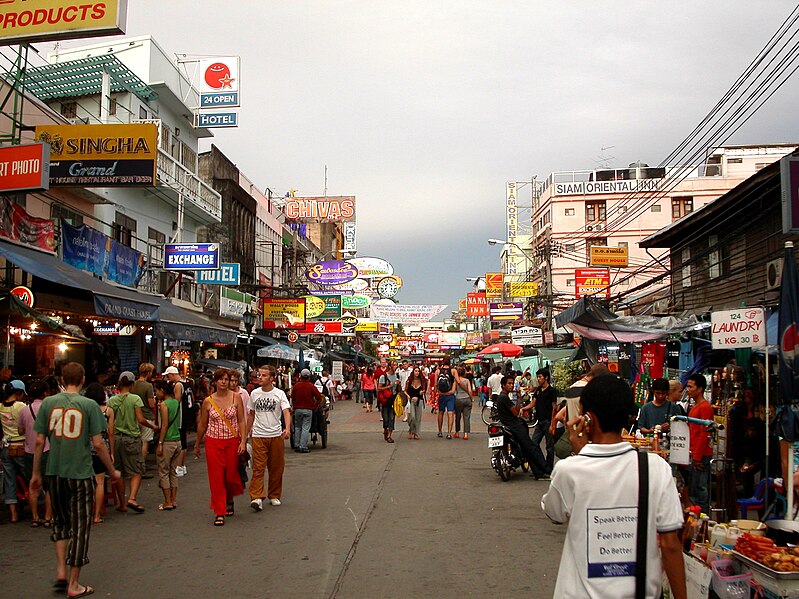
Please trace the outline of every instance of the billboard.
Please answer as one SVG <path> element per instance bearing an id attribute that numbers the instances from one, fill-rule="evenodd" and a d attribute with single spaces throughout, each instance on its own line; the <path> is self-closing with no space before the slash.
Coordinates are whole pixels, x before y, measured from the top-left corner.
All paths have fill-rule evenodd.
<path id="1" fill-rule="evenodd" d="M 49 146 L 42 143 L 9 146 L 0 148 L 0 193 L 30 190 L 45 190 L 49 188 Z"/>
<path id="2" fill-rule="evenodd" d="M 590 265 L 601 267 L 627 267 L 629 259 L 629 251 L 627 247 L 590 246 Z"/>
<path id="3" fill-rule="evenodd" d="M 201 284 L 216 285 L 225 285 L 236 286 L 240 285 L 240 263 L 222 263 L 218 270 L 201 270 L 197 271 L 197 283 Z"/>
<path id="4" fill-rule="evenodd" d="M 23 0 L 4 0 L 0 5 L 0 45 L 5 45 L 41 41 L 45 41 L 124 34 L 125 30 L 127 10 L 127 0 L 106 0 L 102 2 L 79 2 L 75 0 L 38 0 L 34 2 Z"/>
<path id="5" fill-rule="evenodd" d="M 504 274 L 500 272 L 498 273 L 485 273 L 485 288 L 486 296 L 492 298 L 498 298 L 502 297 Z"/>
<path id="6" fill-rule="evenodd" d="M 164 249 L 164 268 L 168 270 L 215 270 L 220 268 L 219 255 L 219 245 L 214 243 L 178 243 L 174 244 L 165 244 Z"/>
<path id="7" fill-rule="evenodd" d="M 311 282 L 323 285 L 338 285 L 349 282 L 357 278 L 359 273 L 357 268 L 353 265 L 347 262 L 339 260 L 327 260 L 315 264 L 306 269 L 305 277 Z"/>
<path id="8" fill-rule="evenodd" d="M 287 199 L 283 209 L 287 219 L 298 221 L 309 222 L 347 221 L 355 219 L 355 196 L 325 196 L 323 197 L 306 197 L 302 198 L 292 197 Z"/>
<path id="9" fill-rule="evenodd" d="M 467 294 L 467 317 L 480 317 L 489 315 L 486 294 L 481 292 L 471 292 Z"/>
<path id="10" fill-rule="evenodd" d="M 301 330 L 305 328 L 306 321 L 305 304 L 305 298 L 265 298 L 262 300 L 263 312 L 263 329 L 286 329 Z"/>
<path id="11" fill-rule="evenodd" d="M 580 268 L 575 270 L 575 297 L 580 298 L 586 295 L 608 298 L 610 297 L 610 276 L 608 268 L 593 269 L 589 268 Z"/>
<path id="12" fill-rule="evenodd" d="M 509 297 L 533 297 L 538 296 L 539 287 L 537 282 L 511 282 L 509 285 Z"/>
<path id="13" fill-rule="evenodd" d="M 108 187 L 156 186 L 157 144 L 158 131 L 156 123 L 137 123 L 133 124 L 58 125 L 35 126 L 35 141 L 50 143 L 50 165 L 49 182 L 51 186 Z"/>

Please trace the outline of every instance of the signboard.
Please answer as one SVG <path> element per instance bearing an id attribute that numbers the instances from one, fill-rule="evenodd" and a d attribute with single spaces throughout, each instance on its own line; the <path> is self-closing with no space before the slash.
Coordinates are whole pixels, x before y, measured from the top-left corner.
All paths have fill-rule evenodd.
<path id="1" fill-rule="evenodd" d="M 262 300 L 264 329 L 289 329 L 300 330 L 305 328 L 306 317 L 305 308 L 305 298 L 265 298 Z"/>
<path id="2" fill-rule="evenodd" d="M 544 341 L 546 344 L 550 344 L 554 343 L 554 331 L 550 330 L 546 330 L 548 331 L 544 331 Z"/>
<path id="3" fill-rule="evenodd" d="M 443 347 L 458 348 L 463 347 L 465 344 L 466 333 L 462 332 L 441 331 L 439 335 L 439 346 Z"/>
<path id="4" fill-rule="evenodd" d="M 30 190 L 44 190 L 49 189 L 49 155 L 50 149 L 48 145 L 43 143 L 35 143 L 22 145 L 10 146 L 0 148 L 0 193 Z"/>
<path id="5" fill-rule="evenodd" d="M 214 270 L 201 270 L 197 271 L 197 283 L 212 285 L 223 285 L 236 286 L 240 285 L 240 263 L 222 263 L 218 269 Z"/>
<path id="6" fill-rule="evenodd" d="M 446 308 L 446 305 L 409 305 L 395 304 L 389 300 L 384 303 L 381 301 L 371 305 L 370 310 L 372 319 L 382 323 L 421 324 L 428 322 Z"/>
<path id="7" fill-rule="evenodd" d="M 287 336 L 289 342 L 293 343 L 297 341 L 298 341 L 299 337 L 298 333 L 295 331 L 290 331 L 288 335 Z"/>
<path id="8" fill-rule="evenodd" d="M 341 321 L 307 321 L 304 328 L 297 331 L 300 334 L 316 335 L 327 334 L 341 334 L 343 331 L 343 327 Z"/>
<path id="9" fill-rule="evenodd" d="M 353 220 L 355 216 L 355 196 L 325 196 L 323 197 L 305 197 L 301 198 L 293 197 L 287 198 L 284 207 L 284 212 L 287 219 L 306 222 L 324 222 Z"/>
<path id="10" fill-rule="evenodd" d="M 341 320 L 343 328 L 350 330 L 355 328 L 359 324 L 359 319 L 349 313 L 342 316 Z"/>
<path id="11" fill-rule="evenodd" d="M 689 426 L 687 422 L 673 421 L 670 424 L 670 449 L 669 462 L 673 464 L 686 465 L 690 465 L 691 461 L 690 454 L 690 445 Z"/>
<path id="12" fill-rule="evenodd" d="M 341 318 L 342 312 L 342 296 L 338 295 L 320 295 L 316 297 L 325 302 L 325 308 L 322 313 L 317 316 L 318 319 L 323 320 L 336 320 Z"/>
<path id="13" fill-rule="evenodd" d="M 504 278 L 504 274 L 500 272 L 501 273 L 485 273 L 485 289 L 486 297 L 493 298 L 498 298 L 502 297 Z"/>
<path id="14" fill-rule="evenodd" d="M 766 345 L 766 324 L 763 308 L 739 308 L 741 309 L 711 312 L 711 332 L 713 349 L 726 349 L 762 347 Z"/>
<path id="15" fill-rule="evenodd" d="M 518 214 L 516 190 L 516 186 L 515 182 L 508 182 L 506 185 L 506 238 L 507 242 L 506 251 L 506 263 L 505 272 L 510 275 L 517 275 L 517 249 L 515 246 L 518 229 Z"/>
<path id="16" fill-rule="evenodd" d="M 225 57 L 216 57 L 203 59 L 199 61 L 200 78 L 197 86 L 200 93 L 200 109 L 208 109 L 227 107 L 236 107 L 240 105 L 239 94 L 239 81 L 240 61 L 238 56 L 229 56 Z"/>
<path id="17" fill-rule="evenodd" d="M 49 182 L 50 186 L 105 187 L 156 186 L 156 175 L 158 127 L 153 123 L 136 123 L 132 124 L 56 125 L 35 126 L 35 141 L 50 143 L 50 165 Z"/>
<path id="18" fill-rule="evenodd" d="M 467 310 L 466 312 L 468 317 L 477 317 L 488 316 L 488 305 L 485 293 L 479 292 L 471 292 L 467 294 Z"/>
<path id="19" fill-rule="evenodd" d="M 238 126 L 238 112 L 200 112 L 195 114 L 195 128 L 232 128 Z"/>
<path id="20" fill-rule="evenodd" d="M 321 297 L 310 295 L 304 297 L 306 304 L 306 318 L 311 318 L 311 319 L 319 317 L 325 310 L 326 306 L 325 300 Z"/>
<path id="21" fill-rule="evenodd" d="M 220 268 L 219 257 L 219 245 L 215 243 L 180 243 L 176 244 L 165 244 L 164 249 L 164 268 L 170 270 L 216 270 Z"/>
<path id="22" fill-rule="evenodd" d="M 107 325 L 94 327 L 92 331 L 92 335 L 107 336 L 133 336 L 138 330 L 138 326 L 134 325 L 119 325 L 118 323 L 113 325 Z"/>
<path id="23" fill-rule="evenodd" d="M 519 302 L 501 303 L 497 303 L 491 302 L 489 308 L 490 318 L 491 322 L 512 322 L 519 320 L 523 317 L 523 303 Z"/>
<path id="24" fill-rule="evenodd" d="M 629 260 L 629 251 L 627 247 L 590 246 L 590 265 L 604 267 L 627 267 Z"/>
<path id="25" fill-rule="evenodd" d="M 602 181 L 591 181 L 556 183 L 553 185 L 552 195 L 579 195 L 602 194 L 618 194 L 634 192 L 654 192 L 659 191 L 664 181 L 662 178 L 652 178 L 650 179 L 637 179 Z"/>
<path id="26" fill-rule="evenodd" d="M 543 345 L 543 340 L 542 329 L 538 327 L 526 326 L 512 330 L 511 335 L 512 343 L 522 346 L 531 345 Z"/>
<path id="27" fill-rule="evenodd" d="M 782 211 L 782 230 L 784 234 L 788 234 L 799 233 L 799 157 L 790 155 L 781 159 L 780 163 L 781 177 Z"/>
<path id="28" fill-rule="evenodd" d="M 25 286 L 16 286 L 11 291 L 11 295 L 17 298 L 21 302 L 29 308 L 34 308 L 35 302 L 35 297 L 31 289 Z"/>
<path id="29" fill-rule="evenodd" d="M 575 270 L 575 297 L 580 298 L 587 295 L 608 298 L 610 297 L 610 276 L 608 268 L 595 269 L 580 268 Z"/>
<path id="30" fill-rule="evenodd" d="M 342 231 L 344 243 L 343 244 L 343 251 L 348 252 L 355 252 L 357 248 L 357 223 L 354 221 L 349 221 L 344 223 L 343 222 Z"/>
<path id="31" fill-rule="evenodd" d="M 127 0 L 104 0 L 104 2 L 86 3 L 73 0 L 37 0 L 33 2 L 5 0 L 0 4 L 0 44 L 5 45 L 41 41 L 47 41 L 124 34 L 126 24 Z"/>
<path id="32" fill-rule="evenodd" d="M 44 219 L 31 216 L 18 204 L 3 196 L 0 196 L 0 238 L 6 239 L 19 244 L 49 252 L 55 252 L 55 223 L 53 219 Z"/>
<path id="33" fill-rule="evenodd" d="M 369 296 L 360 294 L 356 294 L 352 295 L 348 295 L 342 296 L 342 309 L 361 309 L 366 308 L 371 304 L 371 299 Z"/>
<path id="34" fill-rule="evenodd" d="M 227 287 L 220 287 L 220 316 L 228 318 L 241 319 L 245 311 L 252 308 L 256 301 L 256 297 Z"/>
<path id="35" fill-rule="evenodd" d="M 340 260 L 330 260 L 317 263 L 306 269 L 305 276 L 310 281 L 322 285 L 336 285 L 348 282 L 358 278 L 358 269 L 353 265 L 347 262 Z"/>
<path id="36" fill-rule="evenodd" d="M 509 282 L 509 297 L 533 297 L 538 296 L 538 282 Z"/>
<path id="37" fill-rule="evenodd" d="M 333 380 L 338 381 L 343 381 L 343 361 L 332 361 L 332 367 L 331 376 Z"/>
<path id="38" fill-rule="evenodd" d="M 379 329 L 379 323 L 375 321 L 371 320 L 360 320 L 355 327 L 355 332 L 366 333 L 377 333 Z"/>
<path id="39" fill-rule="evenodd" d="M 392 265 L 384 259 L 373 257 L 360 257 L 347 260 L 349 263 L 354 265 L 358 269 L 359 277 L 364 278 L 380 278 L 394 274 L 394 269 Z"/>
<path id="40" fill-rule="evenodd" d="M 369 285 L 367 281 L 361 278 L 357 278 L 346 283 L 334 285 L 330 287 L 330 290 L 335 291 L 335 293 L 353 295 L 365 292 L 369 289 Z"/>
<path id="41" fill-rule="evenodd" d="M 467 309 L 467 300 L 466 298 L 462 298 L 458 300 L 458 310 L 461 312 L 465 312 Z"/>

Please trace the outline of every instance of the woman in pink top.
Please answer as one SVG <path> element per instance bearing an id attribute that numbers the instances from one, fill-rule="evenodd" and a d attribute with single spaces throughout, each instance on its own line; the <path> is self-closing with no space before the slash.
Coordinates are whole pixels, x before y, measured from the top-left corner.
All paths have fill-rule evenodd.
<path id="1" fill-rule="evenodd" d="M 206 459 L 211 497 L 210 507 L 216 515 L 214 526 L 224 526 L 226 516 L 234 516 L 234 497 L 244 491 L 238 468 L 238 456 L 246 450 L 246 438 L 239 432 L 245 430 L 244 408 L 239 394 L 234 392 L 229 388 L 230 370 L 220 368 L 214 372 L 213 381 L 217 390 L 203 401 L 194 449 L 195 456 L 200 457 L 200 441 L 205 435 L 206 443 Z"/>
<path id="2" fill-rule="evenodd" d="M 364 398 L 364 408 L 369 412 L 373 412 L 373 404 L 375 397 L 375 376 L 373 367 L 368 367 L 365 373 L 361 374 L 361 388 Z"/>

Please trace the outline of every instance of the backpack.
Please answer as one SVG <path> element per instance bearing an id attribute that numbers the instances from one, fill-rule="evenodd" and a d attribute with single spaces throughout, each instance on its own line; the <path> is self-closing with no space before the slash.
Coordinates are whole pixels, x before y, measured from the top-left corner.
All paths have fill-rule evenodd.
<path id="1" fill-rule="evenodd" d="M 439 372 L 437 380 L 437 387 L 440 393 L 444 393 L 445 394 L 449 393 L 452 387 L 451 375 L 448 371 L 442 368 Z"/>

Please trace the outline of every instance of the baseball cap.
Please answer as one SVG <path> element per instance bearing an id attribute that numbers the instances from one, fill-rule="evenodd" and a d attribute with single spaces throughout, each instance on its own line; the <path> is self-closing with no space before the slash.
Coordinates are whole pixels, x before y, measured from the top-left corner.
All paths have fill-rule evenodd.
<path id="1" fill-rule="evenodd" d="M 310 370 L 308 369 L 303 369 L 300 374 L 301 374 L 301 378 L 310 378 L 311 374 Z"/>
<path id="2" fill-rule="evenodd" d="M 174 366 L 170 366 L 164 371 L 163 375 L 176 374 L 180 374 L 178 369 Z"/>
<path id="3" fill-rule="evenodd" d="M 131 383 L 135 381 L 136 379 L 135 375 L 129 371 L 125 371 L 120 374 L 119 379 L 119 384 Z"/>
<path id="4" fill-rule="evenodd" d="M 23 391 L 23 393 L 27 393 L 25 385 L 21 380 L 16 379 L 9 382 L 10 386 L 16 389 Z"/>

